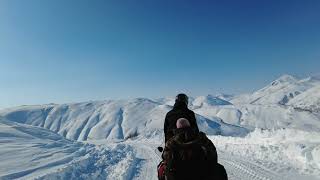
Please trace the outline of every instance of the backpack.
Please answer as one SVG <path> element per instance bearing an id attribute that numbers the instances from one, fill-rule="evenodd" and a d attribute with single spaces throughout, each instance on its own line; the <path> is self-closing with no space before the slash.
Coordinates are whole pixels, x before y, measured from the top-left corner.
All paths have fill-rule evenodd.
<path id="1" fill-rule="evenodd" d="M 212 161 L 208 160 L 208 151 L 206 147 L 197 139 L 189 142 L 178 142 L 185 135 L 181 134 L 177 136 L 183 136 L 174 138 L 170 144 L 173 144 L 169 147 L 168 157 L 170 157 L 166 159 L 166 166 L 165 173 L 167 180 L 194 179 L 209 179 L 207 178 L 210 172 L 209 167 L 212 167 Z"/>

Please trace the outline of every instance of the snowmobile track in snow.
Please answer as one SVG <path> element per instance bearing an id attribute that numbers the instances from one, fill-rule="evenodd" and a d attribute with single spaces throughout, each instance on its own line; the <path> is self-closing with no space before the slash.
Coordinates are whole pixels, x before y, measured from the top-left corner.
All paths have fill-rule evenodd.
<path id="1" fill-rule="evenodd" d="M 219 161 L 226 169 L 228 176 L 229 180 L 279 180 L 284 178 L 282 177 L 263 165 L 264 164 L 259 164 L 248 160 L 239 158 L 225 154 L 220 152 L 219 155 Z M 144 179 L 148 177 L 148 179 L 157 179 L 156 171 L 156 167 L 157 163 L 161 160 L 155 155 L 154 151 L 155 145 L 153 144 L 137 143 L 135 144 L 131 144 L 134 148 L 137 154 L 136 155 L 139 160 L 143 159 L 139 165 L 140 166 L 136 166 L 132 173 L 132 179 Z"/>
<path id="2" fill-rule="evenodd" d="M 229 180 L 278 180 L 282 179 L 280 176 L 268 169 L 255 163 L 248 161 L 241 160 L 237 158 L 223 155 L 220 154 L 219 159 L 219 163 L 221 163 L 225 168 L 227 172 Z"/>

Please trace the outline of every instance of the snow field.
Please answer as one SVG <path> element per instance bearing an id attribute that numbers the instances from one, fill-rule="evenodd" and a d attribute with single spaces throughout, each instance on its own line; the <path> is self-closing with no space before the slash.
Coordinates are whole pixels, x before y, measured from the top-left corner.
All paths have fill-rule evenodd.
<path id="1" fill-rule="evenodd" d="M 273 172 L 275 172 L 286 179 L 295 178 L 306 178 L 311 179 L 315 177 L 320 177 L 320 168 L 319 154 L 318 156 L 320 145 L 320 133 L 312 132 L 307 132 L 293 129 L 271 130 L 265 130 L 257 129 L 244 138 L 216 136 L 211 136 L 210 138 L 214 143 L 219 151 L 232 156 L 235 156 L 241 159 L 247 159 L 248 162 L 252 161 L 262 165 Z"/>

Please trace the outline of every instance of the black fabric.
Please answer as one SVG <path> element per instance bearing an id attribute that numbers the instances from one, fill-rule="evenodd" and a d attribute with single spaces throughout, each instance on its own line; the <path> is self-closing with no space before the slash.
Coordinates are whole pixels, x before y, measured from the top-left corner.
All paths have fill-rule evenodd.
<path id="1" fill-rule="evenodd" d="M 220 165 L 222 164 L 217 163 L 214 169 L 214 173 L 212 173 L 213 177 L 212 175 L 212 180 L 228 180 L 227 172 L 226 171 L 224 167 L 225 166 Z"/>
<path id="2" fill-rule="evenodd" d="M 185 128 L 175 132 L 175 134 L 166 144 L 163 156 L 164 159 L 167 163 L 166 172 L 166 176 L 167 180 L 183 180 L 187 179 L 204 180 L 213 180 L 211 179 L 225 180 L 226 173 L 223 167 L 217 163 L 217 156 L 216 149 L 212 142 L 208 139 L 204 133 L 196 133 L 188 128 Z"/>
<path id="3" fill-rule="evenodd" d="M 176 123 L 179 118 L 186 118 L 189 122 L 191 126 L 191 127 L 194 131 L 195 132 L 199 132 L 198 126 L 196 120 L 195 115 L 193 111 L 189 110 L 186 104 L 182 102 L 176 102 L 172 110 L 167 113 L 165 118 L 164 129 L 165 138 L 165 142 L 172 137 L 173 137 L 174 133 L 174 130 L 178 128 L 176 128 Z"/>

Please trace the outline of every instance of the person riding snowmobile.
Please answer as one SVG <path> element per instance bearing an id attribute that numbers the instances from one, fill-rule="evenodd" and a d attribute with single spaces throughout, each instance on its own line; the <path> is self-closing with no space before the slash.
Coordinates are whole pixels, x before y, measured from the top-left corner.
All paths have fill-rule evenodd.
<path id="1" fill-rule="evenodd" d="M 173 135 L 173 132 L 176 128 L 176 123 L 179 118 L 187 118 L 191 126 L 191 129 L 196 133 L 200 132 L 199 131 L 199 130 L 194 112 L 188 109 L 188 96 L 184 94 L 178 94 L 176 97 L 175 103 L 173 109 L 166 114 L 164 125 L 165 142 L 170 139 Z"/>
<path id="2" fill-rule="evenodd" d="M 206 137 L 205 133 L 201 132 L 196 133 L 192 128 L 188 120 L 184 118 L 181 118 L 177 120 L 176 126 L 177 128 L 174 132 L 174 136 L 166 142 L 164 151 L 162 155 L 163 161 L 159 164 L 158 169 L 158 176 L 160 180 L 164 179 L 167 180 L 216 180 L 227 180 L 227 175 L 224 167 L 217 162 L 217 154 L 216 149 L 213 143 Z"/>

